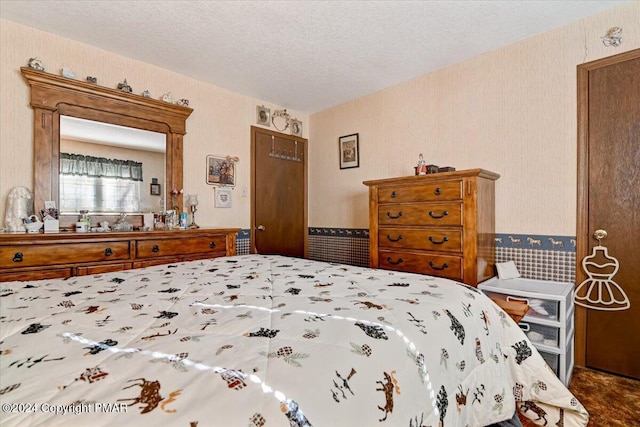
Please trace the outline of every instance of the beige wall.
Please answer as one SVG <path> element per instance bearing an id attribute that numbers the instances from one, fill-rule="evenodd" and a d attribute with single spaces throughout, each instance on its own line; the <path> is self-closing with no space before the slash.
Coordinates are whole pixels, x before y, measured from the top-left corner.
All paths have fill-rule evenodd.
<path id="1" fill-rule="evenodd" d="M 198 223 L 203 226 L 249 227 L 250 217 L 249 197 L 241 198 L 241 189 L 250 185 L 249 167 L 250 159 L 250 126 L 255 124 L 256 105 L 264 105 L 272 110 L 283 107 L 241 95 L 213 85 L 204 83 L 158 67 L 5 20 L 0 19 L 0 227 L 4 224 L 7 193 L 15 186 L 25 186 L 33 190 L 33 113 L 29 105 L 28 85 L 21 75 L 19 68 L 26 65 L 30 57 L 37 56 L 43 61 L 46 71 L 58 74 L 63 66 L 71 69 L 80 80 L 89 75 L 97 77 L 100 85 L 114 88 L 125 78 L 137 94 L 148 88 L 155 99 L 170 90 L 174 99 L 187 98 L 194 111 L 187 121 L 187 134 L 184 139 L 184 193 L 199 193 Z M 214 208 L 213 187 L 206 184 L 206 156 L 211 154 L 239 156 L 240 160 L 236 167 L 237 184 L 233 193 L 233 207 L 229 209 Z M 303 122 L 304 137 L 307 136 L 308 116 L 288 109 L 289 113 Z"/>
<path id="2" fill-rule="evenodd" d="M 496 232 L 501 233 L 575 235 L 576 213 L 576 168 L 577 148 L 576 65 L 640 47 L 640 2 L 633 2 L 564 27 L 526 39 L 512 45 L 310 116 L 309 221 L 310 226 L 368 228 L 367 188 L 361 182 L 365 180 L 410 175 L 420 153 L 424 153 L 427 163 L 464 169 L 483 168 L 502 174 L 497 183 Z M 360 168 L 338 170 L 338 136 L 360 133 Z M 613 26 L 623 27 L 623 44 L 618 48 L 604 47 L 600 38 Z"/>

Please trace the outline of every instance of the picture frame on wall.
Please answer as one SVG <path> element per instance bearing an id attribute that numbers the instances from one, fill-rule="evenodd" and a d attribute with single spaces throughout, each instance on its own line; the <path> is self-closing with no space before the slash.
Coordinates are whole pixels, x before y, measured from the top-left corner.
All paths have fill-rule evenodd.
<path id="1" fill-rule="evenodd" d="M 215 191 L 215 208 L 230 208 L 232 205 L 232 190 L 225 188 L 217 188 Z"/>
<path id="2" fill-rule="evenodd" d="M 302 137 L 303 131 L 302 122 L 294 118 L 291 122 L 291 134 L 295 136 Z"/>
<path id="3" fill-rule="evenodd" d="M 353 134 L 347 135 L 339 137 L 339 160 L 340 169 L 354 168 L 359 167 L 359 136 L 358 132 Z"/>
<path id="4" fill-rule="evenodd" d="M 161 195 L 161 185 L 156 183 L 151 183 L 150 186 L 150 195 L 158 196 Z"/>
<path id="5" fill-rule="evenodd" d="M 256 106 L 256 123 L 259 125 L 270 127 L 271 116 L 270 109 L 263 106 Z"/>
<path id="6" fill-rule="evenodd" d="M 235 187 L 235 162 L 225 157 L 220 156 L 208 155 L 206 160 L 207 166 L 207 184 L 212 185 L 217 185 Z"/>

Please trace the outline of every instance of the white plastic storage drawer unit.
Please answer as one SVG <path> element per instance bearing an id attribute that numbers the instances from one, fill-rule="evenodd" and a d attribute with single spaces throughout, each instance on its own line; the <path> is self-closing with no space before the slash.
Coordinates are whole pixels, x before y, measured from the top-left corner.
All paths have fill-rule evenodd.
<path id="1" fill-rule="evenodd" d="M 529 305 L 530 309 L 521 321 L 519 325 L 550 367 L 554 370 L 564 384 L 568 385 L 572 374 L 574 363 L 574 310 L 573 297 L 574 283 L 569 283 L 518 278 L 512 279 L 503 279 L 493 278 L 477 285 L 483 292 L 493 299 L 501 299 L 509 301 L 523 301 Z"/>

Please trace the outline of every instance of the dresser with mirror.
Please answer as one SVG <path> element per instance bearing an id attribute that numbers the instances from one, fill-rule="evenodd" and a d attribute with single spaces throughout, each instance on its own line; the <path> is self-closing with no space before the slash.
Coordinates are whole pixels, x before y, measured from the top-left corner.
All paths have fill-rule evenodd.
<path id="1" fill-rule="evenodd" d="M 33 201 L 36 213 L 43 209 L 46 201 L 53 201 L 60 209 L 60 231 L 56 233 L 0 233 L 0 280 L 35 280 L 43 278 L 64 277 L 142 267 L 155 264 L 222 256 L 236 255 L 235 238 L 239 228 L 182 230 L 78 233 L 74 231 L 80 213 L 75 205 L 66 203 L 61 207 L 61 158 L 67 158 L 69 151 L 78 151 L 79 143 L 88 144 L 84 150 L 95 157 L 103 157 L 94 145 L 110 145 L 105 151 L 128 162 L 127 150 L 134 150 L 139 157 L 134 160 L 146 165 L 146 179 L 154 178 L 150 191 L 149 182 L 143 182 L 139 204 L 125 213 L 127 220 L 135 230 L 142 230 L 144 211 L 163 212 L 174 207 L 181 211 L 183 206 L 182 196 L 173 198 L 172 189 L 183 189 L 183 138 L 186 133 L 186 121 L 192 112 L 191 108 L 24 67 L 20 69 L 30 88 L 30 105 L 33 110 L 34 160 Z M 105 221 L 114 225 L 123 214 L 116 209 L 104 209 L 97 205 L 88 205 L 93 197 L 85 197 L 82 208 L 90 213 L 92 226 Z M 100 142 L 101 137 L 110 133 L 120 135 L 117 139 L 128 139 L 130 134 L 137 134 L 138 143 L 148 143 L 154 148 L 130 147 L 115 147 L 112 140 Z"/>

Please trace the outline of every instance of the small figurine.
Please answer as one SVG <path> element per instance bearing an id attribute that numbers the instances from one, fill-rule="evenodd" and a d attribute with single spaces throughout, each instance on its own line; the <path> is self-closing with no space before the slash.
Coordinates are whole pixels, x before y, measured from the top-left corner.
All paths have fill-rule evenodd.
<path id="1" fill-rule="evenodd" d="M 88 76 L 87 75 L 86 80 L 88 83 L 97 84 L 97 77 Z"/>
<path id="2" fill-rule="evenodd" d="M 622 41 L 622 28 L 618 27 L 614 27 L 609 30 L 605 36 L 601 37 L 604 45 L 608 47 L 611 46 L 616 47 L 620 45 Z"/>
<path id="3" fill-rule="evenodd" d="M 68 68 L 62 68 L 61 71 L 61 75 L 66 78 L 75 79 L 75 74 Z"/>
<path id="4" fill-rule="evenodd" d="M 416 172 L 416 175 L 426 175 L 427 173 L 427 166 L 422 153 L 420 153 L 419 158 L 418 164 L 415 168 Z"/>
<path id="5" fill-rule="evenodd" d="M 117 87 L 117 89 L 123 91 L 123 92 L 132 93 L 132 87 L 129 85 L 128 84 L 126 78 L 125 78 L 123 83 L 119 83 Z"/>
<path id="6" fill-rule="evenodd" d="M 39 71 L 44 71 L 45 69 L 40 59 L 36 57 L 31 57 L 33 58 L 30 58 L 28 63 L 28 67 Z"/>
<path id="7" fill-rule="evenodd" d="M 163 94 L 161 98 L 162 101 L 170 103 L 172 102 L 172 97 L 171 92 L 166 92 L 168 93 Z"/>
<path id="8" fill-rule="evenodd" d="M 146 90 L 142 92 L 142 96 L 146 98 L 151 98 L 152 96 L 149 90 Z"/>
<path id="9" fill-rule="evenodd" d="M 177 105 L 182 106 L 188 107 L 189 105 L 189 100 L 184 98 L 177 101 Z"/>

